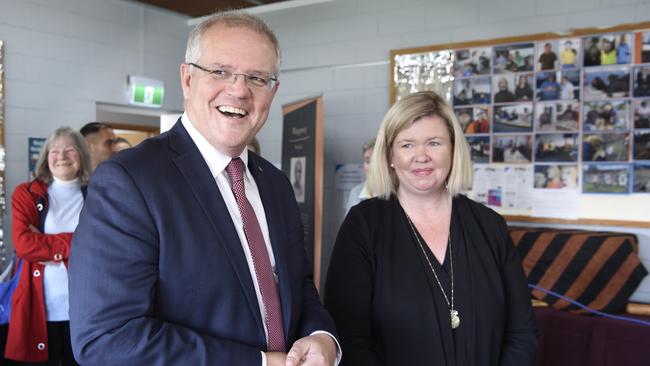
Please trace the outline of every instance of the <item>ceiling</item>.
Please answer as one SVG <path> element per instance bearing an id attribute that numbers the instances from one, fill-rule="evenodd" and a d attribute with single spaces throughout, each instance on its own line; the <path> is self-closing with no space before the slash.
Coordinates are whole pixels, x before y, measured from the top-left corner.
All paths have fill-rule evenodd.
<path id="1" fill-rule="evenodd" d="M 282 2 L 287 0 L 135 0 L 136 2 L 148 4 L 192 17 L 199 17 L 211 14 L 219 10 L 237 9 L 269 4 Z"/>

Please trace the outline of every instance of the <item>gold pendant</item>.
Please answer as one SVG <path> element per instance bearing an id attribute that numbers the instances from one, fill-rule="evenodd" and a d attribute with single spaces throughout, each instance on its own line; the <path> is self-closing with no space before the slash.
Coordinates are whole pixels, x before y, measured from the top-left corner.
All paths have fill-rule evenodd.
<path id="1" fill-rule="evenodd" d="M 451 325 L 452 329 L 454 329 L 458 328 L 460 324 L 460 320 L 458 311 L 456 310 L 452 310 L 450 311 L 451 317 Z"/>

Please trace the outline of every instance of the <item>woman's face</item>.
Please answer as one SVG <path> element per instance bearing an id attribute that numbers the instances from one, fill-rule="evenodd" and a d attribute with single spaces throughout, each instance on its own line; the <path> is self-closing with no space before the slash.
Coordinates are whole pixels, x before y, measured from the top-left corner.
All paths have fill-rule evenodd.
<path id="1" fill-rule="evenodd" d="M 398 195 L 410 195 L 421 196 L 443 191 L 445 181 L 451 169 L 452 157 L 452 144 L 446 122 L 440 116 L 428 116 L 420 119 L 407 128 L 398 133 L 392 145 L 390 163 L 396 174 L 399 182 Z"/>
<path id="2" fill-rule="evenodd" d="M 57 179 L 67 181 L 72 180 L 77 177 L 81 166 L 80 156 L 75 146 L 71 137 L 67 136 L 63 136 L 54 139 L 50 147 L 50 150 L 48 154 L 48 166 L 53 176 Z"/>
<path id="3" fill-rule="evenodd" d="M 528 84 L 527 79 L 525 76 L 521 76 L 519 79 L 519 85 L 520 87 L 524 87 Z"/>

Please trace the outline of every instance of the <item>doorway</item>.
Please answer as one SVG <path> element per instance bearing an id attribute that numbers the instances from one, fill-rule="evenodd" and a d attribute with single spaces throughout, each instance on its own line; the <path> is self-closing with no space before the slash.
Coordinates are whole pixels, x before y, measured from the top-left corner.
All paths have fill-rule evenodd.
<path id="1" fill-rule="evenodd" d="M 170 119 L 176 120 L 183 112 L 179 111 L 169 110 L 156 108 L 138 107 L 127 105 L 97 102 L 96 105 L 96 120 L 102 122 L 109 124 L 113 127 L 116 137 L 123 138 L 128 141 L 131 146 L 134 146 L 147 138 L 156 136 L 161 133 L 161 124 L 165 124 Z"/>

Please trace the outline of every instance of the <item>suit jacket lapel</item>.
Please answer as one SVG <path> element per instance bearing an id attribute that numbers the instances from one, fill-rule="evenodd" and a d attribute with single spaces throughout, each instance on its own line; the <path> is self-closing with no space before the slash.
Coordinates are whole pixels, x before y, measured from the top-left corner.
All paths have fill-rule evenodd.
<path id="1" fill-rule="evenodd" d="M 273 250 L 275 261 L 275 268 L 278 279 L 278 285 L 281 301 L 285 338 L 288 333 L 291 316 L 291 292 L 287 261 L 285 251 L 287 238 L 285 229 L 287 225 L 279 207 L 279 203 L 275 197 L 269 179 L 265 177 L 265 173 L 257 161 L 258 157 L 249 153 L 248 167 L 256 182 L 264 208 L 269 231 L 269 236 Z"/>
<path id="2" fill-rule="evenodd" d="M 238 236 L 224 200 L 214 179 L 203 157 L 182 124 L 179 119 L 169 134 L 170 148 L 178 153 L 173 161 L 193 193 L 198 204 L 204 212 L 213 229 L 216 242 L 223 245 L 244 292 L 248 303 L 258 323 L 262 326 L 262 321 L 257 298 L 247 262 Z"/>

